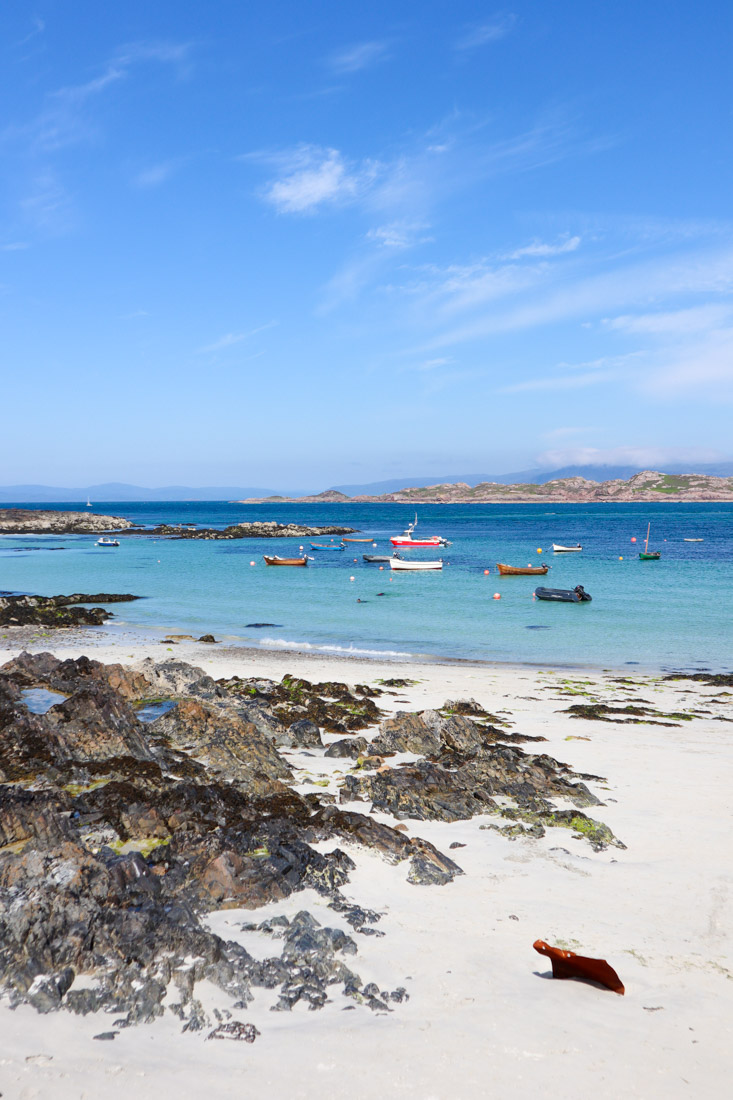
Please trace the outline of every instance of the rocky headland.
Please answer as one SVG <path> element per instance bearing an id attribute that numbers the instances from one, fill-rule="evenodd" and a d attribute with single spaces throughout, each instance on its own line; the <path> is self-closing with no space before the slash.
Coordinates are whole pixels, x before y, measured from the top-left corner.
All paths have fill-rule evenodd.
<path id="1" fill-rule="evenodd" d="M 584 813 L 601 802 L 586 785 L 600 777 L 577 774 L 548 754 L 525 751 L 520 744 L 544 739 L 509 731 L 506 723 L 471 700 L 449 701 L 439 710 L 385 714 L 389 686 L 233 677 L 217 680 L 181 661 L 144 661 L 133 669 L 83 658 L 61 660 L 49 653 L 22 654 L 0 668 L 0 989 L 13 1005 L 28 1003 L 43 1013 L 58 1009 L 84 1014 L 100 1010 L 111 1015 L 112 1031 L 174 1013 L 185 1030 L 211 1029 L 210 1037 L 255 1040 L 258 1029 L 238 1018 L 262 989 L 274 991 L 273 1011 L 289 1011 L 300 1002 L 315 1010 L 337 997 L 350 1005 L 387 1013 L 408 996 L 402 984 L 365 982 L 358 973 L 359 938 L 382 936 L 379 911 L 363 906 L 349 894 L 350 877 L 363 850 L 379 855 L 415 886 L 447 886 L 463 871 L 452 859 L 412 832 L 416 822 L 453 822 L 481 815 L 510 841 L 517 835 L 541 836 L 546 826 L 559 826 L 596 849 L 621 844 L 606 825 Z M 224 940 L 210 929 L 206 916 L 219 909 L 255 909 L 307 889 L 315 890 L 351 932 L 319 922 L 308 910 L 240 925 L 272 940 L 271 954 L 256 959 L 238 942 Z M 309 760 L 333 766 L 333 787 L 308 780 Z M 214 986 L 228 997 L 228 1010 L 207 1010 L 200 991 Z"/>
<path id="2" fill-rule="evenodd" d="M 151 529 L 135 532 L 165 538 L 214 540 L 277 538 L 287 537 L 294 538 L 316 538 L 333 535 L 340 535 L 352 533 L 354 528 L 343 526 L 310 526 L 295 524 L 281 524 L 274 521 L 246 522 L 228 526 L 222 529 L 208 528 L 196 528 L 192 526 L 163 524 Z"/>
<path id="3" fill-rule="evenodd" d="M 267 497 L 267 503 L 360 503 L 364 502 L 417 504 L 422 503 L 574 503 L 578 502 L 733 501 L 733 478 L 693 474 L 678 475 L 645 470 L 627 480 L 615 479 L 598 483 L 582 477 L 563 478 L 540 484 L 531 483 L 507 485 L 499 483 L 486 482 L 473 486 L 461 482 L 419 487 L 406 487 L 398 491 L 375 496 L 348 496 L 333 489 L 317 495 L 299 498 Z M 255 499 L 240 503 L 262 503 Z"/>
<path id="4" fill-rule="evenodd" d="M 120 517 L 70 511 L 22 509 L 0 509 L 0 534 L 93 534 L 125 531 L 135 526 L 131 521 Z"/>
<path id="5" fill-rule="evenodd" d="M 48 627 L 73 627 L 87 625 L 100 625 L 113 617 L 113 613 L 99 606 L 86 607 L 81 605 L 124 602 L 132 601 L 141 598 L 135 595 L 107 593 L 59 595 L 47 597 L 35 595 L 19 595 L 0 593 L 0 626 L 17 626 L 40 625 Z"/>

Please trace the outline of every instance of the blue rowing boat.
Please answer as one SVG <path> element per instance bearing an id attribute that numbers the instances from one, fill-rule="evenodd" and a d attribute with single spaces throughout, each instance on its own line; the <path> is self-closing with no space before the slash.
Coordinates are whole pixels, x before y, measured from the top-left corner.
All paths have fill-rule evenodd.
<path id="1" fill-rule="evenodd" d="M 325 545 L 311 543 L 310 545 L 313 550 L 320 551 L 339 551 L 343 552 L 346 548 L 342 545 L 337 545 L 333 544 Z"/>

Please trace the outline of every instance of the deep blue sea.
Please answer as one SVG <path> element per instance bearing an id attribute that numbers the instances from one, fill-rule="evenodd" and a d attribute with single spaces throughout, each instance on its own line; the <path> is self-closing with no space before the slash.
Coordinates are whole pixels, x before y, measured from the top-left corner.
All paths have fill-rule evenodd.
<path id="1" fill-rule="evenodd" d="M 186 522 L 218 527 L 247 519 L 347 525 L 373 537 L 378 548 L 360 543 L 343 553 L 314 553 L 308 569 L 267 568 L 262 553 L 290 556 L 310 540 L 175 541 L 140 537 L 124 537 L 118 550 L 97 549 L 94 536 L 0 536 L 0 590 L 52 594 L 75 592 L 131 592 L 146 597 L 136 603 L 113 606 L 117 624 L 161 632 L 212 633 L 230 642 L 338 653 L 421 655 L 568 666 L 730 669 L 733 665 L 731 598 L 733 571 L 733 504 L 609 504 L 421 505 L 418 533 L 441 534 L 453 542 L 447 550 L 410 550 L 410 557 L 442 557 L 448 564 L 441 572 L 396 573 L 362 562 L 362 552 L 390 554 L 389 536 L 401 532 L 414 515 L 408 506 L 390 504 L 316 505 L 242 505 L 213 502 L 118 503 L 94 502 L 94 512 L 124 516 L 139 523 Z M 572 587 L 581 582 L 592 595 L 592 604 L 547 604 L 532 599 L 535 586 Z M 548 562 L 552 568 L 547 578 L 497 576 L 497 561 L 520 565 Z M 651 520 L 650 548 L 663 551 L 659 562 L 641 562 L 637 556 Z M 583 544 L 582 554 L 553 555 L 551 543 Z M 78 503 L 22 506 L 33 508 L 83 509 Z"/>

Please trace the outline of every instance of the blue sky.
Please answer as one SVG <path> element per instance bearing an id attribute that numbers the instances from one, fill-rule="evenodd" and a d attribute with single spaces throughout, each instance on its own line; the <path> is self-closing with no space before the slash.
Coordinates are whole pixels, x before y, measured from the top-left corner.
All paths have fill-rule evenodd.
<path id="1" fill-rule="evenodd" d="M 308 488 L 406 475 L 504 471 L 570 462 L 695 463 L 733 456 L 733 234 L 731 136 L 733 8 L 721 2 L 516 3 L 412 2 L 165 0 L 111 4 L 43 0 L 2 6 L 0 312 L 3 383 L 0 483 L 86 484 L 105 480 Z"/>

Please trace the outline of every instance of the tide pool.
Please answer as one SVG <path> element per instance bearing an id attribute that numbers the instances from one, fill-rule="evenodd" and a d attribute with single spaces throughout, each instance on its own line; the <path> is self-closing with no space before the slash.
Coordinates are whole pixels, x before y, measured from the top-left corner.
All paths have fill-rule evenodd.
<path id="1" fill-rule="evenodd" d="M 405 505 L 237 505 L 214 502 L 139 504 L 95 502 L 94 512 L 124 516 L 138 523 L 180 522 L 219 527 L 246 520 L 348 525 L 374 537 L 378 547 L 357 543 L 343 553 L 313 552 L 307 539 L 207 541 L 122 537 L 120 549 L 98 549 L 95 536 L 4 536 L 0 538 L 0 590 L 51 594 L 78 592 L 130 592 L 145 597 L 138 602 L 111 606 L 117 625 L 199 635 L 206 633 L 243 644 L 367 655 L 416 655 L 574 666 L 729 669 L 733 665 L 730 596 L 733 565 L 733 504 L 421 505 L 418 533 L 445 535 L 453 545 L 437 551 L 425 548 L 404 553 L 425 560 L 441 556 L 447 564 L 441 572 L 396 573 L 363 562 L 362 553 L 392 553 L 389 536 L 400 533 L 415 513 Z M 543 603 L 532 599 L 535 586 L 573 587 L 580 582 L 594 599 L 585 605 Z M 262 554 L 293 556 L 302 545 L 313 557 L 307 569 L 267 568 Z M 497 561 L 518 565 L 548 563 L 548 577 L 499 577 Z M 663 552 L 659 562 L 640 562 L 638 555 L 651 520 L 650 548 Z M 583 545 L 582 554 L 554 555 L 551 543 Z M 57 507 L 81 510 L 78 503 Z"/>

